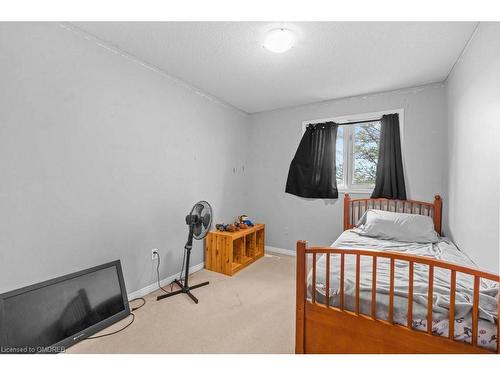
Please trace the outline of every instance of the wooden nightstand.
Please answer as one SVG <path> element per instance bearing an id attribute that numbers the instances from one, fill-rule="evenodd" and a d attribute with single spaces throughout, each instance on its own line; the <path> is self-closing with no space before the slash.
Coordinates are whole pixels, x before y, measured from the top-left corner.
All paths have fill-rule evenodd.
<path id="1" fill-rule="evenodd" d="M 265 224 L 255 224 L 254 227 L 233 232 L 210 231 L 206 237 L 205 254 L 205 268 L 209 270 L 225 274 L 231 276 L 243 268 L 260 258 L 264 255 L 265 235 Z"/>

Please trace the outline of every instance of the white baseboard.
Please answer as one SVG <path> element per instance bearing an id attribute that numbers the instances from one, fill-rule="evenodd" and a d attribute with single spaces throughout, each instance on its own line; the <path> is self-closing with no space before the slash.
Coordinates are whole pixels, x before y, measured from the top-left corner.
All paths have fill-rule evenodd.
<path id="1" fill-rule="evenodd" d="M 265 250 L 266 252 L 270 251 L 269 252 L 282 254 L 295 257 L 296 256 L 296 252 L 294 251 L 282 248 L 274 247 L 265 245 Z"/>
<path id="2" fill-rule="evenodd" d="M 142 297 L 158 289 L 158 283 L 156 282 L 136 291 L 129 293 L 128 296 L 129 301 L 133 299 Z M 161 286 L 169 285 L 173 280 L 180 277 L 180 272 L 170 276 L 160 281 Z M 195 265 L 189 268 L 189 275 L 204 268 L 204 262 Z"/>

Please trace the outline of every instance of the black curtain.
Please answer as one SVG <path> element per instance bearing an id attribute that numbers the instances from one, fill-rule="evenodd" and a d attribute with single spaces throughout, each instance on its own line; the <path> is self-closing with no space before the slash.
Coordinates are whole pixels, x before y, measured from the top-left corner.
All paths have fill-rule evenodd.
<path id="1" fill-rule="evenodd" d="M 401 148 L 400 135 L 399 118 L 398 114 L 390 114 L 382 116 L 381 123 L 381 132 L 378 161 L 377 166 L 375 187 L 371 197 L 374 198 L 382 198 L 406 200 L 406 195 Z"/>
<path id="2" fill-rule="evenodd" d="M 335 149 L 338 124 L 331 122 L 308 125 L 298 148 L 290 166 L 285 192 L 302 197 L 311 198 L 325 198 L 334 199 L 338 198 L 338 194 L 336 180 L 336 170 Z"/>

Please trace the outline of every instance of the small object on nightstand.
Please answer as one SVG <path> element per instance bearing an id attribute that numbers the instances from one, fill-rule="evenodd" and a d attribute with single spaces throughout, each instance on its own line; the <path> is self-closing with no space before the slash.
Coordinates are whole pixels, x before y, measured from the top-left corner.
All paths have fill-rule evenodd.
<path id="1" fill-rule="evenodd" d="M 234 226 L 238 229 L 236 230 L 246 229 L 249 227 L 246 224 L 238 222 L 239 221 L 235 221 L 234 224 Z"/>
<path id="2" fill-rule="evenodd" d="M 220 224 L 216 224 L 216 229 L 221 232 L 234 232 L 240 229 L 239 228 L 239 227 L 235 225 L 231 224 L 218 223 Z"/>
<path id="3" fill-rule="evenodd" d="M 229 224 L 225 226 L 225 231 L 230 232 L 234 232 L 236 231 L 236 227 L 232 224 Z"/>
<path id="4" fill-rule="evenodd" d="M 242 215 L 238 217 L 241 224 L 242 223 L 250 227 L 252 227 L 254 226 L 253 222 L 249 219 L 247 215 Z"/>

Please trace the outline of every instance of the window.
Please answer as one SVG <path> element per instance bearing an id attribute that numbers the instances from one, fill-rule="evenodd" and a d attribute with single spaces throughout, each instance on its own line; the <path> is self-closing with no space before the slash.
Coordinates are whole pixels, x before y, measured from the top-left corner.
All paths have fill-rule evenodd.
<path id="1" fill-rule="evenodd" d="M 377 165 L 379 147 L 380 131 L 380 121 L 373 121 L 371 122 L 363 122 L 345 125 L 339 125 L 337 135 L 336 152 L 337 184 L 339 190 L 372 190 L 375 184 L 376 169 Z"/>
<path id="2" fill-rule="evenodd" d="M 375 185 L 376 170 L 378 158 L 381 123 L 379 119 L 385 114 L 394 113 L 398 113 L 399 116 L 401 137 L 404 129 L 404 109 L 394 109 L 385 111 L 314 120 L 306 121 L 303 122 L 303 133 L 309 123 L 318 123 L 331 121 L 339 124 L 337 135 L 336 150 L 336 171 L 337 186 L 339 191 L 350 192 L 371 193 Z"/>

